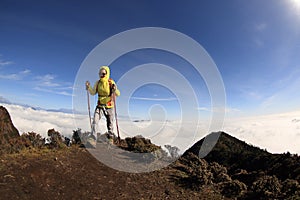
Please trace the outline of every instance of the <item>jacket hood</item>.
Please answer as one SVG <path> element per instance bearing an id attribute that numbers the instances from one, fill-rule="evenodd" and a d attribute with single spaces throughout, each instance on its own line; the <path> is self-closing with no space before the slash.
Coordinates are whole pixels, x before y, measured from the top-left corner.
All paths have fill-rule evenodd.
<path id="1" fill-rule="evenodd" d="M 108 80 L 110 77 L 110 68 L 107 66 L 101 66 L 99 70 L 100 73 L 101 69 L 105 69 L 107 73 L 105 77 L 103 78 Z M 99 76 L 100 76 L 100 75 L 99 74 Z"/>

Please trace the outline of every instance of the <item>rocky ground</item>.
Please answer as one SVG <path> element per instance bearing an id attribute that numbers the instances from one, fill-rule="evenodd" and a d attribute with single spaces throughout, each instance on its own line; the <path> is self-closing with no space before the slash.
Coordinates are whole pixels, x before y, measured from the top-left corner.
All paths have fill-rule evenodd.
<path id="1" fill-rule="evenodd" d="M 272 154 L 237 139 L 225 133 L 211 133 L 207 138 L 220 134 L 219 140 L 211 152 L 203 159 L 199 158 L 199 151 L 203 144 L 203 139 L 197 142 L 181 156 L 177 158 L 170 158 L 166 152 L 146 138 L 140 137 L 126 138 L 112 146 L 107 144 L 102 140 L 98 141 L 96 148 L 91 148 L 86 144 L 87 138 L 83 137 L 87 133 L 81 133 L 77 130 L 73 134 L 73 145 L 69 146 L 64 143 L 60 133 L 51 128 L 48 133 L 52 143 L 45 145 L 45 139 L 33 132 L 20 135 L 14 126 L 6 109 L 0 106 L 0 199 L 217 199 L 300 199 L 300 157 L 289 153 L 279 154 Z"/>
<path id="2" fill-rule="evenodd" d="M 8 154 L 1 157 L 0 164 L 0 198 L 3 199 L 223 199 L 221 195 L 208 186 L 199 191 L 195 191 L 179 183 L 179 170 L 169 167 L 154 172 L 146 173 L 129 173 L 118 171 L 106 166 L 93 157 L 86 149 L 73 146 L 74 147 L 58 150 L 51 150 L 47 149 L 37 150 L 29 150 L 14 154 Z"/>

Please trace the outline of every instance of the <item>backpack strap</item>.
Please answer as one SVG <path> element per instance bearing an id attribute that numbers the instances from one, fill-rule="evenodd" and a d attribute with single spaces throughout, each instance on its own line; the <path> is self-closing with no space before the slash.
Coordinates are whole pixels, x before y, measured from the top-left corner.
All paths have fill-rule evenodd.
<path id="1" fill-rule="evenodd" d="M 110 78 L 108 79 L 110 91 L 109 94 L 110 97 L 112 94 L 112 79 Z"/>

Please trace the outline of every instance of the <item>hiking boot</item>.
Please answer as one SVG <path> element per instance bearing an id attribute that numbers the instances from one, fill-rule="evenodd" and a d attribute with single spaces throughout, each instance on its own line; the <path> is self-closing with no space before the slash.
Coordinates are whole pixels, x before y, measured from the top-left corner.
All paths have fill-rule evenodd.
<path id="1" fill-rule="evenodd" d="M 100 143 L 102 142 L 101 137 L 101 133 L 97 132 L 97 142 L 101 142 Z"/>
<path id="2" fill-rule="evenodd" d="M 107 137 L 108 139 L 108 144 L 113 145 L 114 145 L 114 141 L 116 137 L 114 133 L 112 131 L 108 131 Z"/>
<path id="3" fill-rule="evenodd" d="M 108 141 L 109 146 L 110 145 L 114 145 L 114 141 L 113 138 L 109 138 Z"/>
<path id="4" fill-rule="evenodd" d="M 87 140 L 87 145 L 85 146 L 92 148 L 96 148 L 96 139 L 92 137 L 89 137 Z"/>

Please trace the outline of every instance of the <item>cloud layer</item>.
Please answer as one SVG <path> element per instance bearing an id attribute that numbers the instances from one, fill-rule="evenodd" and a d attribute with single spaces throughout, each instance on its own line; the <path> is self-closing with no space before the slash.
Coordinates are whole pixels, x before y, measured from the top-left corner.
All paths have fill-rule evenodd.
<path id="1" fill-rule="evenodd" d="M 300 111 L 286 113 L 261 116 L 235 119 L 226 120 L 224 127 L 224 131 L 238 138 L 261 148 L 266 149 L 270 152 L 275 153 L 282 153 L 288 151 L 292 153 L 300 153 Z"/>
<path id="2" fill-rule="evenodd" d="M 227 119 L 222 130 L 246 142 L 267 150 L 273 153 L 282 153 L 287 151 L 300 154 L 300 111 L 296 111 L 287 113 L 235 119 Z M 122 138 L 141 134 L 150 139 L 155 143 L 159 145 L 169 144 L 178 146 L 183 151 L 200 139 L 206 135 L 209 127 L 209 122 L 204 121 L 198 126 L 197 135 L 194 134 L 195 130 L 188 127 L 193 127 L 193 123 L 189 124 L 188 123 L 182 124 L 178 121 L 156 122 L 158 121 L 139 121 L 133 122 L 123 119 L 119 119 L 120 133 Z M 89 120 L 87 115 L 76 115 L 59 112 L 52 112 L 23 107 L 19 105 L 2 104 L 10 113 L 13 123 L 21 133 L 33 131 L 38 133 L 45 137 L 49 129 L 53 128 L 57 130 L 65 136 L 70 136 L 75 129 L 80 128 L 85 131 L 89 131 Z M 105 119 L 101 119 L 99 126 L 99 132 L 106 132 Z"/>

